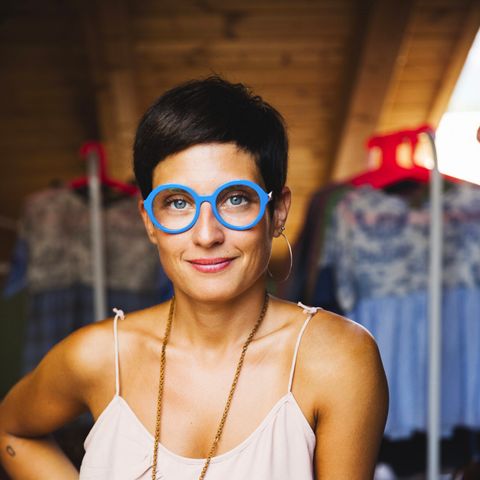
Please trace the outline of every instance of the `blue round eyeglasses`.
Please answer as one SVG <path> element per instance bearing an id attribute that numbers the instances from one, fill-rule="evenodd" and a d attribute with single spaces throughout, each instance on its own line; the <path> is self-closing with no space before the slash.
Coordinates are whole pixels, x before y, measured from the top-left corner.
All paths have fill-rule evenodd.
<path id="1" fill-rule="evenodd" d="M 223 226 L 235 230 L 246 230 L 254 227 L 264 215 L 266 206 L 272 197 L 272 192 L 267 194 L 260 186 L 250 180 L 233 180 L 218 187 L 212 195 L 203 196 L 196 193 L 193 189 L 181 184 L 166 184 L 157 186 L 144 201 L 144 206 L 153 224 L 165 233 L 176 234 L 182 233 L 192 228 L 198 219 L 201 205 L 205 202 L 209 203 L 216 218 Z"/>

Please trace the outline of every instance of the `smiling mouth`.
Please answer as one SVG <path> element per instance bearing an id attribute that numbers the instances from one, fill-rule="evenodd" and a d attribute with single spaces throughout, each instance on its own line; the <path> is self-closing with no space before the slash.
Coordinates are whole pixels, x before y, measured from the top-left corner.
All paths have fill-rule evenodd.
<path id="1" fill-rule="evenodd" d="M 197 270 L 204 273 L 214 273 L 226 269 L 232 262 L 235 258 L 213 258 L 209 259 L 200 259 L 190 260 L 189 263 Z"/>

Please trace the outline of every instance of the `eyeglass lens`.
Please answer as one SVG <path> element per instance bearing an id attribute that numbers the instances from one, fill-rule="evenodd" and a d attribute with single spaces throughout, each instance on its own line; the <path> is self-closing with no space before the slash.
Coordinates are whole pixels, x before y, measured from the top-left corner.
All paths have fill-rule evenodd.
<path id="1" fill-rule="evenodd" d="M 220 191 L 217 196 L 215 204 L 218 214 L 226 224 L 235 227 L 244 227 L 253 223 L 259 215 L 260 211 L 261 203 L 259 195 L 255 190 L 247 185 L 239 184 L 227 187 Z M 185 228 L 193 221 L 197 210 L 200 206 L 195 204 L 195 200 L 189 192 L 180 188 L 163 189 L 157 193 L 153 201 L 153 212 L 158 223 L 167 229 L 178 230 Z"/>

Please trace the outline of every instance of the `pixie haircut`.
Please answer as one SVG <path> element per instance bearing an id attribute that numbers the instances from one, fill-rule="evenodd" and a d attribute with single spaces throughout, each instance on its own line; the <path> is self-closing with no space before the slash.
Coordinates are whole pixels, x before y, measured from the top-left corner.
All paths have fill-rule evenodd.
<path id="1" fill-rule="evenodd" d="M 136 134 L 134 145 L 134 173 L 144 200 L 152 189 L 152 181 L 153 171 L 157 164 L 168 156 L 199 144 L 216 143 L 233 143 L 254 157 L 268 193 L 272 190 L 274 202 L 278 198 L 286 181 L 287 170 L 288 140 L 284 120 L 278 111 L 241 83 L 233 84 L 216 75 L 205 79 L 189 81 L 166 92 L 147 110 L 140 122 Z"/>

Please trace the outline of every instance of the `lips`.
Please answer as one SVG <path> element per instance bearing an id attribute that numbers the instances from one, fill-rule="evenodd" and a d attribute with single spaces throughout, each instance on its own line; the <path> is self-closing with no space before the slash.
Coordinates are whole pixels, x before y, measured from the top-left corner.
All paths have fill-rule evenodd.
<path id="1" fill-rule="evenodd" d="M 197 270 L 204 273 L 215 273 L 225 269 L 231 264 L 234 258 L 202 258 L 198 259 L 190 260 L 189 263 Z"/>

